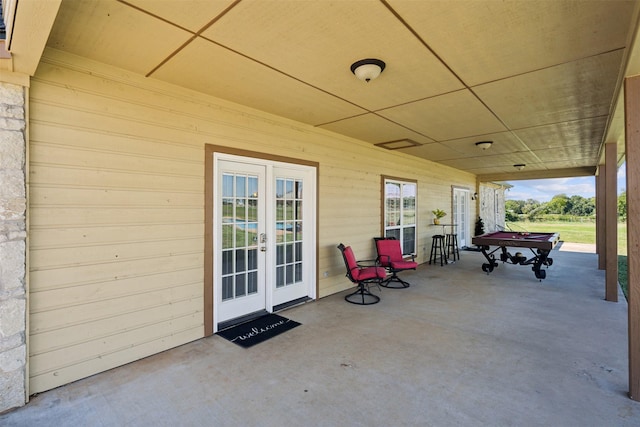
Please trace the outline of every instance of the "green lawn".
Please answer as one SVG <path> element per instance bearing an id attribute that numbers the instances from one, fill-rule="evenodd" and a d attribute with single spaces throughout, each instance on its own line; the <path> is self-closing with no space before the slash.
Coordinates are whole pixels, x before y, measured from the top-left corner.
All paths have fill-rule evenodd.
<path id="1" fill-rule="evenodd" d="M 507 226 L 515 231 L 544 232 L 559 232 L 561 241 L 576 243 L 586 243 L 595 244 L 595 223 L 589 222 L 519 222 L 507 222 Z M 619 255 L 627 256 L 627 229 L 626 223 L 618 223 L 618 251 Z"/>
<path id="2" fill-rule="evenodd" d="M 595 244 L 595 223 L 587 222 L 507 222 L 507 226 L 515 231 L 544 232 L 559 232 L 561 240 L 565 242 Z M 627 226 L 626 222 L 620 222 L 618 226 L 618 274 L 620 285 L 626 297 L 627 294 Z"/>

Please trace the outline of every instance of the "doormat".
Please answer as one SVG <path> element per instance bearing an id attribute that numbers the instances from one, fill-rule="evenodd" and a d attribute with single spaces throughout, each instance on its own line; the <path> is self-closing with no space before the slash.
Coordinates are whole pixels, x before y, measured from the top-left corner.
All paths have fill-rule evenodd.
<path id="1" fill-rule="evenodd" d="M 302 324 L 275 314 L 269 314 L 248 322 L 217 332 L 218 335 L 234 343 L 246 348 L 250 347 L 287 331 Z"/>

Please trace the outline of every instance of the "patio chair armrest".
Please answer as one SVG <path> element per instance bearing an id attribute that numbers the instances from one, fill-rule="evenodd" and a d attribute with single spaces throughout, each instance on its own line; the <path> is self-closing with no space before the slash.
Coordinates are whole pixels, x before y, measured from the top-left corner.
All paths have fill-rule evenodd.
<path id="1" fill-rule="evenodd" d="M 388 255 L 379 255 L 376 259 L 375 261 L 379 264 L 377 265 L 390 264 L 391 262 L 391 257 Z M 386 261 L 382 261 L 385 259 L 386 257 Z"/>
<path id="2" fill-rule="evenodd" d="M 379 259 L 375 258 L 377 259 L 363 260 L 358 260 L 357 263 L 358 267 L 364 268 L 367 267 L 376 267 L 380 265 Z"/>

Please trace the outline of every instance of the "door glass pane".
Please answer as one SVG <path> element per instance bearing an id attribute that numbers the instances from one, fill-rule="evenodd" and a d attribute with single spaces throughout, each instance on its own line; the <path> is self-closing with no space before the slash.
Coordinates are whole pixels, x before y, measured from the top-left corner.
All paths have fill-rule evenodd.
<path id="1" fill-rule="evenodd" d="M 251 175 L 248 179 L 248 197 L 256 199 L 259 197 L 258 190 L 258 178 Z"/>
<path id="2" fill-rule="evenodd" d="M 286 203 L 285 208 L 286 216 L 285 214 L 285 219 L 289 220 L 293 220 L 294 214 L 293 205 L 293 201 L 291 200 L 287 200 Z"/>
<path id="3" fill-rule="evenodd" d="M 248 270 L 256 270 L 258 266 L 258 258 L 257 260 L 258 253 L 257 249 L 253 249 L 248 251 L 248 261 L 247 266 Z"/>
<path id="4" fill-rule="evenodd" d="M 243 274 L 240 274 L 235 276 L 236 284 L 235 288 L 236 294 L 236 298 L 242 296 L 246 295 L 246 290 L 245 277 L 247 277 Z"/>
<path id="5" fill-rule="evenodd" d="M 284 223 L 285 230 L 284 231 L 285 240 L 284 238 L 284 242 L 289 242 L 293 241 L 293 235 L 294 237 L 293 228 L 293 223 L 292 221 L 288 221 Z"/>
<path id="6" fill-rule="evenodd" d="M 285 216 L 284 209 L 284 200 L 277 200 L 276 203 L 276 221 L 280 221 L 284 220 L 284 214 Z"/>
<path id="7" fill-rule="evenodd" d="M 242 175 L 236 175 L 236 181 L 235 196 L 238 197 L 244 198 L 246 195 L 246 176 Z"/>
<path id="8" fill-rule="evenodd" d="M 256 293 L 258 288 L 257 272 L 253 271 L 255 272 L 250 272 L 248 275 L 248 293 L 251 294 Z"/>
<path id="9" fill-rule="evenodd" d="M 302 243 L 300 242 L 296 243 L 295 244 L 295 261 L 298 262 L 302 261 Z"/>
<path id="10" fill-rule="evenodd" d="M 298 220 L 302 220 L 302 201 L 296 201 L 295 204 L 295 219 Z"/>
<path id="11" fill-rule="evenodd" d="M 303 238 L 302 200 L 303 192 L 302 180 L 283 177 L 276 177 L 276 221 L 275 225 L 276 231 L 276 287 L 282 287 L 298 283 L 302 280 L 303 274 L 302 268 L 303 262 L 302 246 Z"/>
<path id="12" fill-rule="evenodd" d="M 276 198 L 278 199 L 282 199 L 284 196 L 284 180 L 280 179 L 276 180 Z"/>
<path id="13" fill-rule="evenodd" d="M 247 219 L 248 221 L 257 222 L 258 206 L 258 200 L 256 199 L 249 199 L 248 201 L 247 214 Z"/>
<path id="14" fill-rule="evenodd" d="M 299 180 L 296 180 L 295 183 L 296 190 L 295 191 L 296 195 L 296 199 L 302 200 L 302 194 L 303 182 Z"/>
<path id="15" fill-rule="evenodd" d="M 233 175 L 227 174 L 223 174 L 222 185 L 222 196 L 225 197 L 232 197 L 233 195 Z"/>
<path id="16" fill-rule="evenodd" d="M 293 284 L 294 280 L 293 271 L 293 265 L 290 264 L 286 266 L 286 285 L 290 285 Z"/>
<path id="17" fill-rule="evenodd" d="M 222 249 L 226 249 L 233 248 L 234 236 L 234 227 L 231 223 L 227 225 L 222 225 Z"/>
<path id="18" fill-rule="evenodd" d="M 295 241 L 301 241 L 302 239 L 302 221 L 296 221 L 295 224 Z"/>
<path id="19" fill-rule="evenodd" d="M 276 263 L 277 265 L 281 265 L 284 264 L 284 249 L 285 249 L 283 245 L 278 245 L 276 248 Z"/>
<path id="20" fill-rule="evenodd" d="M 276 288 L 280 288 L 284 286 L 284 267 L 281 266 L 276 268 Z"/>
<path id="21" fill-rule="evenodd" d="M 224 275 L 233 273 L 233 251 L 227 250 L 226 250 L 222 252 L 222 274 Z"/>
<path id="22" fill-rule="evenodd" d="M 231 277 L 223 277 L 222 282 L 222 299 L 223 301 L 227 300 L 232 299 L 234 295 L 233 290 L 233 278 Z"/>
<path id="23" fill-rule="evenodd" d="M 236 250 L 236 272 L 243 272 L 246 270 L 245 255 L 245 250 L 243 249 L 240 249 Z"/>
<path id="24" fill-rule="evenodd" d="M 285 256 L 286 262 L 287 264 L 291 264 L 294 260 L 293 255 L 293 245 L 289 244 L 285 246 Z"/>
<path id="25" fill-rule="evenodd" d="M 246 221 L 246 204 L 247 200 L 243 198 L 238 198 L 237 200 L 236 198 L 235 209 L 235 222 L 237 223 L 241 223 L 245 221 Z"/>
<path id="26" fill-rule="evenodd" d="M 258 263 L 257 259 L 258 237 L 258 176 L 239 173 L 234 174 L 224 173 L 222 183 L 223 188 L 222 211 L 222 300 L 228 300 L 252 294 L 258 292 L 257 273 Z"/>

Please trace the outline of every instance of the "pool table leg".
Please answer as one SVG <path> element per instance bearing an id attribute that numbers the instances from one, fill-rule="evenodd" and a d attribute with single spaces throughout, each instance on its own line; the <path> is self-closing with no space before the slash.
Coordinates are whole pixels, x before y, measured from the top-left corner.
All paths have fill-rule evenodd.
<path id="1" fill-rule="evenodd" d="M 546 271 L 541 269 L 542 265 L 552 266 L 553 262 L 553 259 L 548 257 L 550 251 L 546 250 L 539 249 L 532 269 L 534 271 L 535 277 L 539 279 L 540 281 L 546 277 Z"/>
<path id="2" fill-rule="evenodd" d="M 495 256 L 493 254 L 498 248 L 491 252 L 486 252 L 490 250 L 490 246 L 482 246 L 481 251 L 488 262 L 487 263 L 483 263 L 482 268 L 482 270 L 488 274 L 492 272 L 494 268 L 498 266 L 498 264 L 495 260 Z"/>

